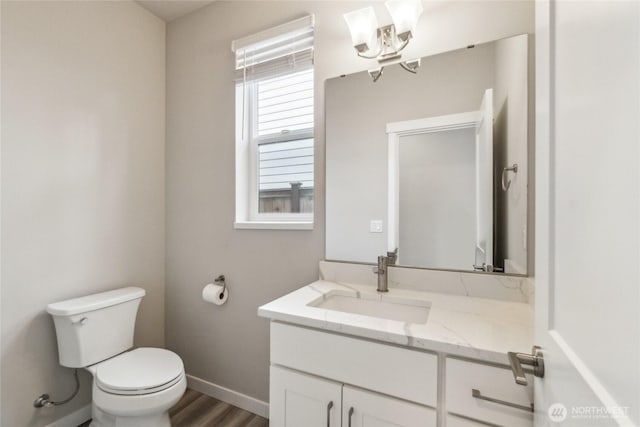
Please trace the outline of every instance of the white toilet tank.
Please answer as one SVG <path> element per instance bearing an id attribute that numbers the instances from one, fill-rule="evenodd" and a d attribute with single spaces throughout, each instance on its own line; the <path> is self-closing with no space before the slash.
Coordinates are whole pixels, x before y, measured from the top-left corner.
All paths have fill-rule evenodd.
<path id="1" fill-rule="evenodd" d="M 47 312 L 53 316 L 56 331 L 60 364 L 67 367 L 85 367 L 114 356 L 127 350 L 133 346 L 133 337 L 137 312 L 141 300 L 145 293 L 144 289 L 136 287 L 128 287 L 54 303 L 47 305 Z"/>

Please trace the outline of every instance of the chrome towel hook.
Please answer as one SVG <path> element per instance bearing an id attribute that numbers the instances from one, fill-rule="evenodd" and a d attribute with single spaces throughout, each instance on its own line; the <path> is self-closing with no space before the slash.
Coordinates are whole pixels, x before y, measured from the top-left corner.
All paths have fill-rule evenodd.
<path id="1" fill-rule="evenodd" d="M 513 166 L 509 167 L 504 167 L 503 169 L 501 178 L 502 190 L 506 192 L 510 187 L 511 183 L 511 180 L 506 181 L 505 179 L 506 177 L 506 173 L 509 172 L 517 173 L 518 171 L 518 164 L 514 163 Z"/>

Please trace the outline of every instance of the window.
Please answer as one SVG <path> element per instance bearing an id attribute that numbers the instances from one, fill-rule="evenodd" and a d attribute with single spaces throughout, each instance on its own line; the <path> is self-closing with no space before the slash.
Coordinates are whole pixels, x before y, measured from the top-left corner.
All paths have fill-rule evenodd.
<path id="1" fill-rule="evenodd" d="M 313 58 L 313 17 L 309 16 L 234 42 L 232 46 L 236 56 L 236 228 L 276 228 L 307 229 L 312 228 L 314 203 L 314 81 Z"/>

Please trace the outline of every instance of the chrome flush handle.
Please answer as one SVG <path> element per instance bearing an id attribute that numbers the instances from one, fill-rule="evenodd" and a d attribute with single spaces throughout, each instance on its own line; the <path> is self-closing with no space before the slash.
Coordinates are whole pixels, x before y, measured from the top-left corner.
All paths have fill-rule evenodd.
<path id="1" fill-rule="evenodd" d="M 88 319 L 87 317 L 83 317 L 81 318 L 76 320 L 72 320 L 71 323 L 77 325 L 84 325 L 87 323 Z"/>

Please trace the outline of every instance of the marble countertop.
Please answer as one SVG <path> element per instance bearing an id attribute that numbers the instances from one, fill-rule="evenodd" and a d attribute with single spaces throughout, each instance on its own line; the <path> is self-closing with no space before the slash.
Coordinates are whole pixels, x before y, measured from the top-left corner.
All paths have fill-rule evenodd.
<path id="1" fill-rule="evenodd" d="M 258 315 L 275 320 L 427 350 L 503 364 L 508 364 L 507 351 L 530 352 L 533 342 L 533 310 L 529 304 L 465 296 L 391 288 L 388 293 L 377 293 L 375 287 L 319 280 L 262 306 L 258 310 Z M 427 322 L 422 324 L 404 322 L 320 308 L 312 306 L 335 294 L 367 299 L 378 299 L 397 302 L 431 304 Z"/>

